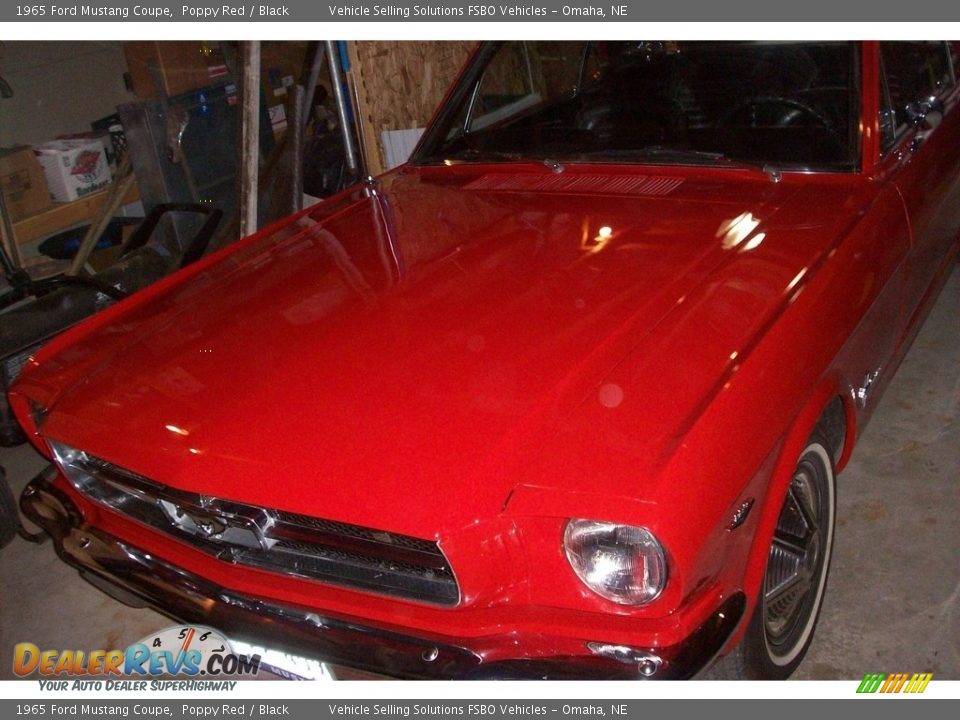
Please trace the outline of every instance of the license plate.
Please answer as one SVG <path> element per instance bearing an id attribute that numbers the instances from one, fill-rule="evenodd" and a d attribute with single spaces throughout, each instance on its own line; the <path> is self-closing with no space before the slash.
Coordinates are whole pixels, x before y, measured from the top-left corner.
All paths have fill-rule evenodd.
<path id="1" fill-rule="evenodd" d="M 260 668 L 288 680 L 305 680 L 328 681 L 336 680 L 335 674 L 329 664 L 312 659 L 247 643 L 243 641 L 231 640 L 230 643 L 235 653 L 246 655 L 261 655 Z"/>

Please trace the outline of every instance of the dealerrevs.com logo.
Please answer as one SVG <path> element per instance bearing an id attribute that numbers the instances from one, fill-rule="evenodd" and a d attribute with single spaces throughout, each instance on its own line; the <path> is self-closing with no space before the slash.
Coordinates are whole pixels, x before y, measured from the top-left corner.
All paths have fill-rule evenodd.
<path id="1" fill-rule="evenodd" d="M 40 649 L 36 644 L 28 642 L 19 643 L 14 647 L 13 669 L 16 676 L 25 677 L 36 675 L 45 678 L 95 678 L 177 676 L 197 677 L 236 676 L 256 676 L 260 667 L 260 654 L 246 655 L 235 653 L 229 641 L 216 630 L 200 626 L 174 626 L 146 637 L 122 650 L 76 650 Z"/>
<path id="2" fill-rule="evenodd" d="M 886 694 L 901 693 L 915 694 L 923 693 L 933 676 L 932 673 L 867 673 L 857 689 L 856 693 L 882 693 Z"/>

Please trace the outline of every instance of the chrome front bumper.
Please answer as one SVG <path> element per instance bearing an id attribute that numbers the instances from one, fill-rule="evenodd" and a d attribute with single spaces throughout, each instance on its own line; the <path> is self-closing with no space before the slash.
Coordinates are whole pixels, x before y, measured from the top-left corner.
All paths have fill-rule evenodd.
<path id="1" fill-rule="evenodd" d="M 134 607 L 151 607 L 181 622 L 209 625 L 229 636 L 286 652 L 368 672 L 403 678 L 436 679 L 644 679 L 636 665 L 601 656 L 584 656 L 486 661 L 483 653 L 471 649 L 466 642 L 451 642 L 449 638 L 414 636 L 344 617 L 335 617 L 306 609 L 239 594 L 173 565 L 88 525 L 72 500 L 52 483 L 58 474 L 52 466 L 40 474 L 25 488 L 20 505 L 25 515 L 52 536 L 59 556 L 78 570 L 85 579 L 118 600 Z M 745 602 L 741 594 L 733 595 L 681 645 L 654 650 L 663 659 L 655 678 L 676 679 L 692 677 L 708 665 L 727 641 L 743 614 Z"/>

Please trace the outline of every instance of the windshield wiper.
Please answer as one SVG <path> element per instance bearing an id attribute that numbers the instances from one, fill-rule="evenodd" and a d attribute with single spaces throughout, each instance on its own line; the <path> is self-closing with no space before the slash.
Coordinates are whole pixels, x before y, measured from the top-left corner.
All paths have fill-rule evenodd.
<path id="1" fill-rule="evenodd" d="M 472 148 L 466 148 L 461 150 L 450 153 L 442 157 L 438 156 L 432 156 L 426 159 L 429 161 L 442 161 L 447 160 L 467 162 L 483 162 L 487 161 L 506 162 L 516 162 L 522 160 L 529 160 L 530 158 L 520 153 Z"/>
<path id="2" fill-rule="evenodd" d="M 681 148 L 672 148 L 657 146 L 649 146 L 635 149 L 614 149 L 595 151 L 582 154 L 578 159 L 583 162 L 603 158 L 621 158 L 641 161 L 645 159 L 701 166 L 721 166 L 741 169 L 758 170 L 769 176 L 774 182 L 779 182 L 781 174 L 780 170 L 766 163 L 733 158 L 718 152 Z"/>

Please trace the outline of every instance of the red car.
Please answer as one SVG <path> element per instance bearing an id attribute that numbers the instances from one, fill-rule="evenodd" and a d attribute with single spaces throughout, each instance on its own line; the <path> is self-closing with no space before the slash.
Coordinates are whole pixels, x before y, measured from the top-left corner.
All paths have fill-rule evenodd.
<path id="1" fill-rule="evenodd" d="M 115 596 L 282 651 L 397 677 L 690 678 L 731 652 L 724 672 L 745 677 L 786 677 L 801 663 L 824 600 L 836 514 L 835 479 L 955 261 L 960 220 L 960 99 L 950 43 L 516 42 L 484 44 L 473 55 L 407 165 L 280 222 L 100 313 L 55 340 L 32 359 L 11 391 L 11 402 L 34 444 L 57 463 L 25 490 L 22 509 L 53 536 L 61 556 Z"/>

